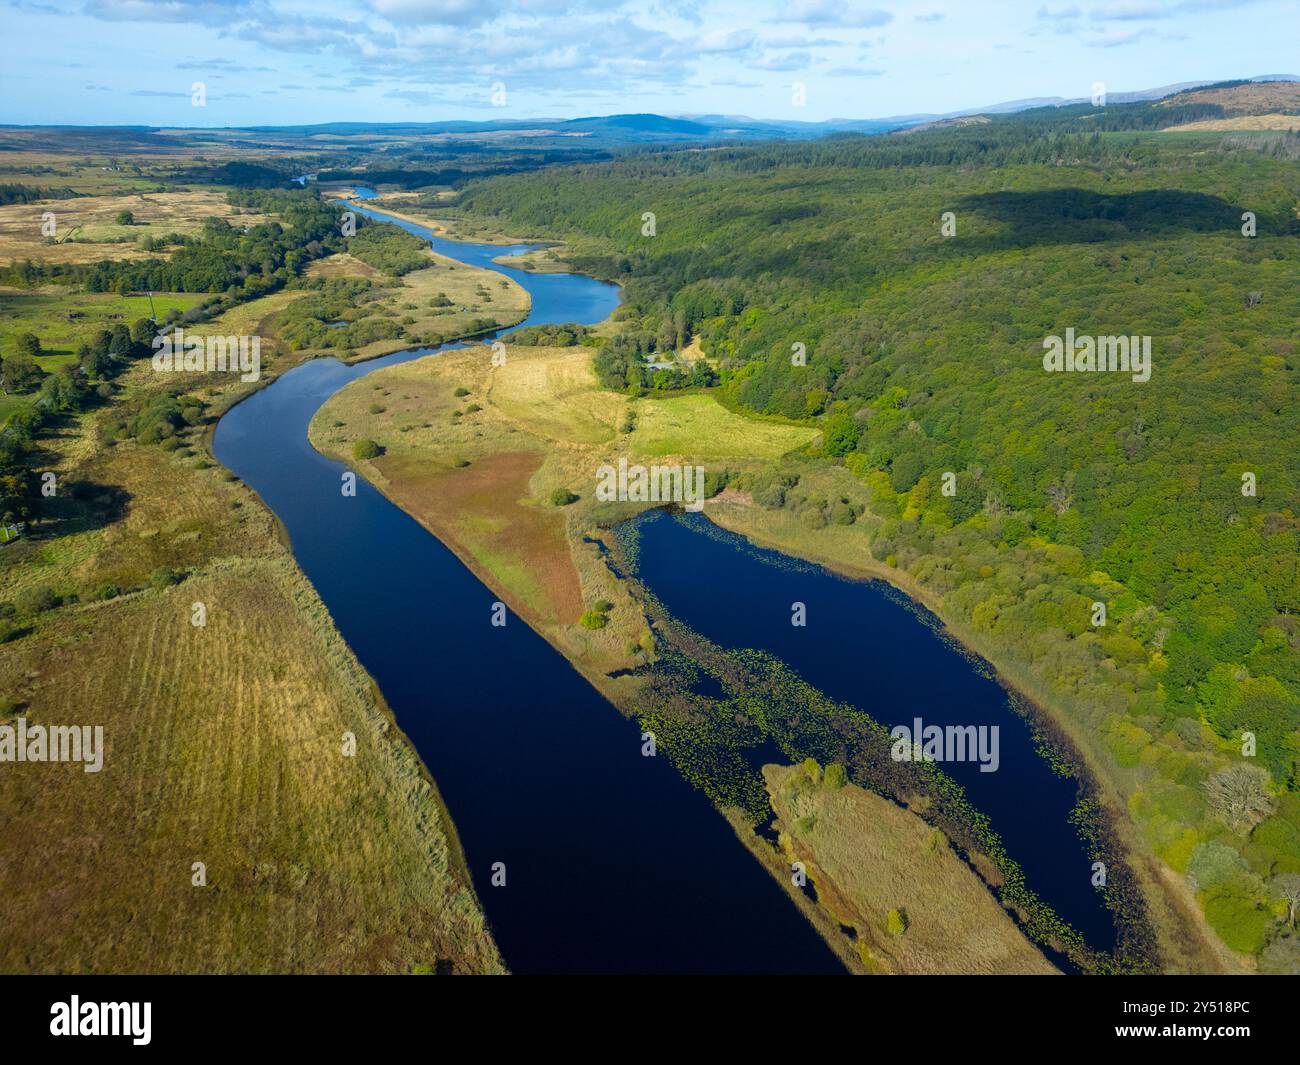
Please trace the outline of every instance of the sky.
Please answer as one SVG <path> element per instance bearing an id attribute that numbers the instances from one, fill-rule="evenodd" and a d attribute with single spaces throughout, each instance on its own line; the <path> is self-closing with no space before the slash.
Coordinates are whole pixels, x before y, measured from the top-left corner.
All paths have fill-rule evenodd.
<path id="1" fill-rule="evenodd" d="M 414 121 L 564 118 L 613 113 L 718 114 L 813 121 L 948 112 L 1026 98 L 1091 96 L 1095 82 L 1114 94 L 1182 82 L 1300 73 L 1300 1 L 1289 0 L 982 0 L 948 3 L 928 0 L 637 0 L 0 0 L 7 47 L 0 71 L 0 123 L 214 127 L 352 121 Z"/>

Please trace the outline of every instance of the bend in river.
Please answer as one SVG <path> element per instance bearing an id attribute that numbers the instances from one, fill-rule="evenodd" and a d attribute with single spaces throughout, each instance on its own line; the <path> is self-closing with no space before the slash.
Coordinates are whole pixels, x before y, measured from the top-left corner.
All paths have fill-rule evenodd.
<path id="1" fill-rule="evenodd" d="M 215 456 L 253 487 L 286 525 L 298 561 L 436 780 L 460 836 L 474 881 L 506 962 L 516 972 L 843 972 L 841 964 L 706 799 L 661 759 L 640 756 L 640 727 L 618 714 L 554 648 L 516 617 L 500 629 L 489 624 L 494 595 L 446 547 L 362 479 L 350 499 L 339 492 L 344 466 L 318 454 L 307 441 L 309 419 L 336 390 L 375 370 L 463 344 L 409 350 L 354 365 L 321 358 L 296 367 L 231 410 L 218 424 Z M 1025 870 L 1031 886 L 1100 950 L 1113 946 L 1115 929 L 1089 882 L 1087 852 L 1067 819 L 1077 785 L 1054 776 L 1032 747 L 1027 726 L 1008 706 L 1005 693 L 878 584 L 845 581 L 815 567 L 772 565 L 780 556 L 755 552 L 737 538 L 697 536 L 699 520 L 660 516 L 643 526 L 639 575 L 671 611 L 721 646 L 770 650 L 832 697 L 855 703 L 884 723 L 997 724 L 1003 729 L 1001 771 L 982 775 L 974 765 L 950 767 Z M 524 325 L 601 322 L 618 304 L 617 287 L 578 275 L 529 273 L 493 261 L 532 247 L 468 244 L 438 238 L 424 227 L 352 204 L 348 207 L 421 236 L 441 255 L 509 275 L 530 292 L 533 306 Z M 793 600 L 802 600 L 833 636 L 819 641 L 814 628 L 786 630 Z M 491 886 L 491 866 L 504 861 L 508 886 Z M 720 587 L 729 608 L 718 611 Z"/>
<path id="2" fill-rule="evenodd" d="M 461 838 L 466 858 L 501 952 L 514 972 L 843 972 L 843 966 L 702 794 L 694 790 L 662 759 L 642 758 L 639 726 L 618 714 L 557 651 L 515 616 L 502 628 L 489 625 L 494 595 L 441 543 L 362 479 L 353 498 L 340 495 L 342 465 L 318 454 L 307 441 L 311 415 L 339 388 L 375 370 L 441 349 L 417 349 L 354 365 L 321 358 L 298 366 L 232 409 L 219 423 L 213 444 L 216 457 L 258 492 L 287 528 L 296 558 L 330 611 L 336 625 L 377 684 L 436 781 Z M 441 241 L 419 225 L 391 220 L 428 240 L 439 254 L 509 274 L 533 295 L 529 324 L 601 321 L 618 305 L 617 288 L 583 276 L 533 274 L 492 264 L 496 257 L 525 249 Z M 491 886 L 491 866 L 506 863 L 507 887 Z"/>

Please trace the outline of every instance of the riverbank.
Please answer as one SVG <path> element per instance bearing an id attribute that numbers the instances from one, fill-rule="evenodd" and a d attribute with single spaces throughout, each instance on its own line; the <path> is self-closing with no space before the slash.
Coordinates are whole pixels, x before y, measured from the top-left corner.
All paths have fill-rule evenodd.
<path id="1" fill-rule="evenodd" d="M 1085 792 L 1095 798 L 1105 819 L 1105 832 L 1116 842 L 1118 853 L 1135 876 L 1148 917 L 1156 931 L 1166 971 L 1194 973 L 1242 973 L 1252 971 L 1242 957 L 1229 950 L 1209 928 L 1188 886 L 1162 863 L 1140 839 L 1129 815 L 1111 760 L 1098 739 L 1060 706 L 1029 671 L 999 663 L 998 649 L 945 608 L 944 601 L 905 571 L 875 560 L 834 529 L 812 532 L 752 507 L 719 505 L 706 507 L 705 515 L 725 530 L 741 535 L 756 545 L 810 561 L 854 580 L 882 580 L 941 619 L 946 634 L 993 669 L 1000 685 L 1019 697 L 1020 706 L 1085 783 Z"/>
<path id="2" fill-rule="evenodd" d="M 293 556 L 286 530 L 254 492 L 211 460 L 213 434 L 223 413 L 322 352 L 290 350 L 275 339 L 275 318 L 308 291 L 284 290 L 236 306 L 214 321 L 186 328 L 191 335 L 257 335 L 263 339 L 261 378 L 249 383 L 230 375 L 152 373 L 147 359 L 130 366 L 103 405 L 66 420 L 40 441 L 59 488 L 42 523 L 0 558 L 0 601 L 46 586 L 62 605 L 32 616 L 0 649 L 0 717 L 48 724 L 99 723 L 106 735 L 103 773 L 71 776 L 54 765 L 5 774 L 0 794 L 6 861 L 0 864 L 0 887 L 11 932 L 0 955 L 0 970 L 15 972 L 505 972 L 475 892 L 461 843 L 435 783 Z M 172 392 L 203 399 L 203 420 L 182 427 L 168 447 L 141 444 L 117 427 L 142 406 Z"/>
<path id="3" fill-rule="evenodd" d="M 560 651 L 591 685 L 629 716 L 643 712 L 645 703 L 663 695 L 649 666 L 666 648 L 664 623 L 631 583 L 620 579 L 606 562 L 607 527 L 641 509 L 638 505 L 603 504 L 591 498 L 592 473 L 604 462 L 706 462 L 710 469 L 759 470 L 763 462 L 809 442 L 807 431 L 795 426 L 754 425 L 703 396 L 634 400 L 598 389 L 591 375 L 588 349 L 538 349 L 507 344 L 504 365 L 495 365 L 489 348 L 469 348 L 382 369 L 334 394 L 314 415 L 308 435 L 316 449 L 359 469 L 382 493 L 435 535 L 510 608 Z M 360 443 L 374 444 L 370 458 L 356 458 L 353 450 Z M 709 517 L 733 505 L 713 500 L 704 508 Z M 743 498 L 743 493 L 726 492 L 719 500 Z M 768 844 L 746 841 L 752 852 Z M 822 931 L 838 937 L 838 925 Z"/>

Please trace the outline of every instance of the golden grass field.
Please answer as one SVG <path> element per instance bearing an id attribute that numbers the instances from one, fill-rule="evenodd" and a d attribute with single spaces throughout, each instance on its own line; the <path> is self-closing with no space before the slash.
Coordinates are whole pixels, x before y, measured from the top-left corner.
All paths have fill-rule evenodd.
<path id="1" fill-rule="evenodd" d="M 134 192 L 0 206 L 0 263 L 26 260 L 71 264 L 88 264 L 104 259 L 135 259 L 165 257 L 166 251 L 147 251 L 137 242 L 145 236 L 159 238 L 172 233 L 196 235 L 208 217 L 218 217 L 239 225 L 253 225 L 269 220 L 270 216 L 229 205 L 223 190 L 205 189 L 192 191 Z M 55 237 L 45 237 L 42 228 L 46 211 L 54 215 Z M 116 224 L 117 215 L 126 209 L 132 212 L 135 218 L 131 226 Z"/>
<path id="2" fill-rule="evenodd" d="M 858 953 L 867 972 L 903 974 L 1049 974 L 1057 971 L 1020 931 L 980 879 L 920 817 L 852 784 L 837 788 L 811 776 L 803 766 L 766 765 L 763 770 L 778 823 L 781 845 L 790 861 L 802 861 L 817 891 L 818 905 L 828 910 L 839 924 L 856 929 Z M 885 924 L 890 910 L 899 910 L 907 919 L 906 932 L 890 935 Z"/>
<path id="3" fill-rule="evenodd" d="M 7 932 L 0 947 L 0 969 L 10 972 L 408 972 L 417 964 L 451 963 L 462 972 L 498 972 L 502 969 L 433 787 L 299 570 L 285 557 L 212 563 L 173 589 L 141 592 L 109 603 L 64 608 L 34 636 L 18 641 L 0 662 L 4 687 L 31 722 L 102 724 L 105 736 L 104 770 L 93 775 L 65 764 L 7 766 L 0 794 L 5 840 L 0 869 Z M 190 625 L 194 601 L 208 608 L 205 627 Z M 195 861 L 206 866 L 206 887 L 192 884 Z M 346 733 L 356 736 L 356 756 L 342 754 Z"/>
<path id="4" fill-rule="evenodd" d="M 1195 121 L 1167 128 L 1162 132 L 1220 132 L 1243 131 L 1265 131 L 1270 130 L 1291 131 L 1300 130 L 1300 114 L 1265 114 L 1263 115 L 1243 115 L 1226 118 Z"/>

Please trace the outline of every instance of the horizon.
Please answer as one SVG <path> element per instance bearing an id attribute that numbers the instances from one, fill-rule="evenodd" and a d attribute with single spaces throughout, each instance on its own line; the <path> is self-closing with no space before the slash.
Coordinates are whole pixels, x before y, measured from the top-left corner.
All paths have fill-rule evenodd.
<path id="1" fill-rule="evenodd" d="M 327 0 L 317 9 L 295 0 L 3 0 L 7 22 L 25 47 L 3 73 L 8 104 L 0 123 L 30 126 L 143 126 L 202 130 L 346 123 L 529 122 L 628 114 L 743 117 L 772 122 L 863 121 L 974 110 L 1011 102 L 1089 98 L 1096 82 L 1115 95 L 1192 82 L 1224 82 L 1289 70 L 1299 18 L 1286 0 L 1139 0 L 1080 4 L 1011 0 L 995 25 L 969 5 L 915 2 L 839 6 L 826 0 L 762 3 L 754 15 L 734 0 L 486 0 Z"/>

